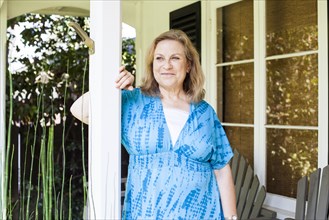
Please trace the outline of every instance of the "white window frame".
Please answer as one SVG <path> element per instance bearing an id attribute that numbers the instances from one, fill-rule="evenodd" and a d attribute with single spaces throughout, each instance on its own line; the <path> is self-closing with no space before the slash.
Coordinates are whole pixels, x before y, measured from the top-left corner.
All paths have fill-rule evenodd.
<path id="1" fill-rule="evenodd" d="M 254 0 L 254 79 L 254 90 L 258 92 L 254 92 L 254 170 L 260 180 L 261 184 L 266 185 L 266 128 L 270 127 L 266 122 L 266 56 L 265 21 L 265 7 L 266 1 L 262 1 Z M 318 90 L 318 126 L 312 127 L 291 126 L 292 129 L 298 128 L 314 130 L 318 130 L 318 167 L 325 167 L 328 163 L 328 61 L 328 18 L 327 1 L 318 0 L 318 50 L 310 53 L 318 54 L 318 77 L 319 81 Z M 239 0 L 231 0 L 229 1 L 210 1 L 208 8 L 208 17 L 204 18 L 211 22 L 207 30 L 210 34 L 209 41 L 211 46 L 209 46 L 210 61 L 208 70 L 211 74 L 207 74 L 211 80 L 207 81 L 207 88 L 210 92 L 212 98 L 209 102 L 215 107 L 217 102 L 216 91 L 217 64 L 216 55 L 217 42 L 216 39 L 216 12 L 217 8 L 226 6 L 241 1 Z M 295 199 L 270 193 L 267 194 L 264 206 L 276 211 L 279 218 L 294 217 L 295 207 Z M 299 53 L 299 55 L 305 55 L 311 52 Z M 234 125 L 227 122 L 227 126 Z M 239 124 L 239 126 L 248 126 L 244 125 Z"/>

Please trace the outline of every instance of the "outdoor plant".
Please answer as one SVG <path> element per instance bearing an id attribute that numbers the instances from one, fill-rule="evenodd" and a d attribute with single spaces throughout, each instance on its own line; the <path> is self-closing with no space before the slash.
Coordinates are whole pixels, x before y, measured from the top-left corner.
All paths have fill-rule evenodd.
<path id="1" fill-rule="evenodd" d="M 89 18 L 51 15 L 28 14 L 8 21 L 8 54 L 7 91 L 7 116 L 8 126 L 7 130 L 6 171 L 7 215 L 8 219 L 81 219 L 86 201 L 86 196 L 88 176 L 86 172 L 87 168 L 88 149 L 87 138 L 88 128 L 73 117 L 68 111 L 72 103 L 88 89 L 88 51 L 75 31 L 67 26 L 68 22 L 73 21 L 77 23 L 88 33 L 89 29 Z M 135 58 L 134 39 L 123 39 L 122 57 L 123 63 L 130 72 L 135 73 Z"/>

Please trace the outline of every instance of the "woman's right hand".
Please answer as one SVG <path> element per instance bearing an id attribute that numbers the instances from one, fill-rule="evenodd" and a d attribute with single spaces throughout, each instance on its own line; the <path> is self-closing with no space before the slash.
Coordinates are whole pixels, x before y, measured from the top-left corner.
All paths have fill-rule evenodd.
<path id="1" fill-rule="evenodd" d="M 90 100 L 89 92 L 87 92 L 77 99 L 73 104 L 70 109 L 70 110 L 74 117 L 75 117 L 84 123 L 88 124 L 89 118 L 89 106 Z M 121 66 L 119 69 L 119 74 L 115 81 L 116 85 L 114 86 L 119 89 L 133 90 L 133 86 L 132 85 L 134 81 L 135 78 L 129 71 L 125 70 L 125 66 Z"/>
<path id="2" fill-rule="evenodd" d="M 135 88 L 132 86 L 135 78 L 130 72 L 125 69 L 125 66 L 121 66 L 119 69 L 119 74 L 116 79 L 115 81 L 116 85 L 114 86 L 119 89 L 132 90 Z"/>

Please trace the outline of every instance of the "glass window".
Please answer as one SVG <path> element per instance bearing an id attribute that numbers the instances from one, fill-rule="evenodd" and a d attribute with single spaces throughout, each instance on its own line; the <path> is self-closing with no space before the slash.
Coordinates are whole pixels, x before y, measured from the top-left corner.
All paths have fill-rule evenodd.
<path id="1" fill-rule="evenodd" d="M 217 51 L 217 63 L 228 62 L 240 60 L 251 59 L 253 58 L 254 43 L 253 38 L 254 38 L 253 27 L 253 0 L 247 0 L 245 1 L 239 2 L 225 7 L 217 9 Z"/>
<path id="2" fill-rule="evenodd" d="M 317 0 L 266 0 L 266 51 L 268 56 L 282 54 L 312 50 L 317 50 L 318 46 L 317 40 L 318 36 L 317 25 Z"/>
<path id="3" fill-rule="evenodd" d="M 218 106 L 218 110 L 220 109 L 223 114 L 219 116 L 222 122 L 237 123 L 241 123 L 252 124 L 254 115 L 254 87 L 253 63 L 247 64 L 232 65 L 218 68 L 217 85 L 218 93 L 222 93 L 221 98 Z"/>
<path id="4" fill-rule="evenodd" d="M 309 130 L 274 129 L 267 129 L 267 191 L 276 194 L 278 194 L 290 197 L 295 197 L 297 188 L 296 185 L 300 178 L 316 170 L 317 166 L 318 142 L 318 135 L 317 131 Z"/>
<path id="5" fill-rule="evenodd" d="M 239 150 L 239 153 L 244 156 L 252 168 L 254 164 L 253 156 L 254 154 L 254 130 L 253 128 L 245 127 L 225 126 L 224 127 L 225 131 L 230 142 L 231 146 Z"/>
<path id="6" fill-rule="evenodd" d="M 316 53 L 315 55 L 302 56 L 276 60 L 271 60 L 266 62 L 267 70 L 267 124 L 288 125 L 317 126 L 318 122 L 318 70 L 317 65 L 318 61 Z"/>
<path id="7" fill-rule="evenodd" d="M 317 167 L 318 135 L 318 93 L 319 74 L 318 67 L 318 51 L 317 0 L 266 0 L 265 4 L 260 9 L 265 11 L 265 20 L 258 21 L 257 29 L 262 27 L 263 21 L 265 29 L 259 29 L 258 37 L 265 40 L 265 49 L 266 55 L 254 56 L 254 36 L 254 11 L 253 6 L 258 1 L 245 0 L 216 8 L 217 60 L 217 111 L 226 131 L 233 148 L 237 148 L 248 160 L 250 164 L 254 164 L 253 154 L 258 148 L 267 153 L 266 164 L 267 168 L 266 177 L 268 191 L 276 194 L 294 197 L 296 192 L 298 179 L 303 175 L 307 175 Z M 255 102 L 262 104 L 260 115 L 255 115 Z M 263 77 L 267 80 L 260 81 L 260 85 L 254 86 L 255 77 Z M 254 146 L 254 137 L 256 143 L 266 142 L 265 146 Z M 261 132 L 254 135 L 254 126 L 260 128 Z M 267 70 L 255 73 L 256 69 L 261 69 L 264 64 Z M 261 66 L 255 66 L 255 58 Z M 263 100 L 261 93 L 266 93 Z"/>
<path id="8" fill-rule="evenodd" d="M 267 190 L 272 193 L 292 197 L 296 196 L 297 184 L 298 179 L 305 175 L 309 174 L 317 168 L 318 158 L 318 133 L 317 129 L 318 123 L 318 70 L 317 37 L 317 0 L 294 0 L 288 1 L 266 0 L 266 50 L 267 54 L 266 69 L 266 99 L 267 103 L 266 116 L 267 124 L 275 127 L 267 128 L 266 132 L 267 158 Z M 271 55 L 283 55 L 284 58 L 276 59 Z M 299 52 L 299 54 L 291 54 L 295 52 Z M 293 126 L 301 126 L 297 128 Z"/>
<path id="9" fill-rule="evenodd" d="M 224 127 L 232 147 L 238 149 L 241 154 L 248 160 L 249 164 L 253 167 L 254 143 L 253 133 L 254 133 L 253 125 L 254 121 L 254 65 L 253 61 L 246 61 L 254 58 L 254 45 L 253 0 L 245 0 L 217 9 L 216 13 L 217 19 L 217 96 L 218 100 L 217 105 L 217 110 L 219 118 L 224 124 Z M 226 64 L 229 62 L 234 62 L 234 64 Z M 230 123 L 235 125 L 225 126 Z"/>

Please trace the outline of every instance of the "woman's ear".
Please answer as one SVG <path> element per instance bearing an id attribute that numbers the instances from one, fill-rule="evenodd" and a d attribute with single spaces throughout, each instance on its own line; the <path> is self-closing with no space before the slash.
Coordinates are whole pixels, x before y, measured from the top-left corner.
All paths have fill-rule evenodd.
<path id="1" fill-rule="evenodd" d="M 191 66 L 189 62 L 187 65 L 187 67 L 186 72 L 189 73 L 190 73 L 191 69 L 191 67 L 189 66 Z"/>

